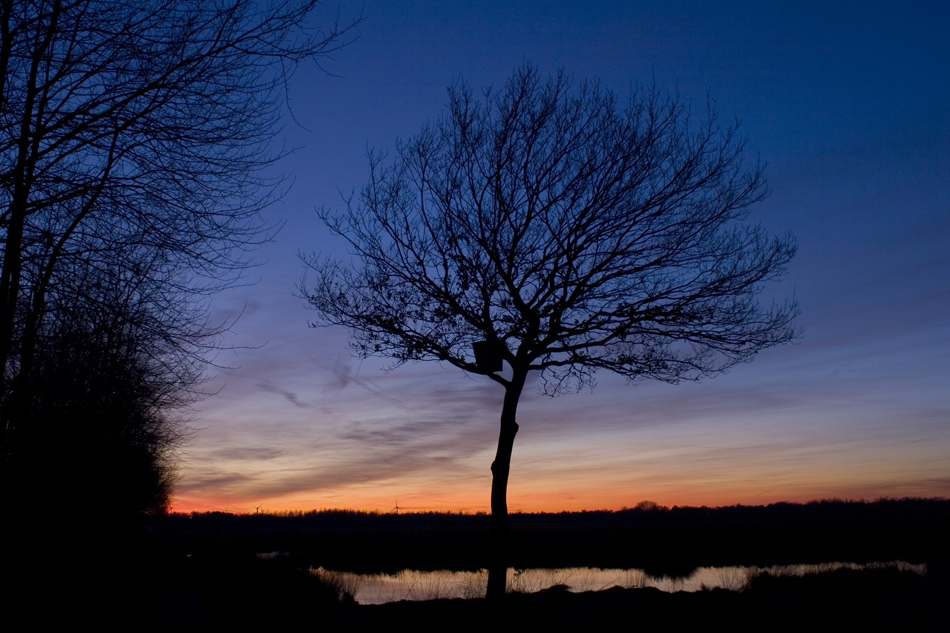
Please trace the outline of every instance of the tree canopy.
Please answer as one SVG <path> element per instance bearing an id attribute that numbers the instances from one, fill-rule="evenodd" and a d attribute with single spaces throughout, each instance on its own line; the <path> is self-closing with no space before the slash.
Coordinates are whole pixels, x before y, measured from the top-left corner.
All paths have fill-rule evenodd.
<path id="1" fill-rule="evenodd" d="M 192 390 L 219 327 L 208 322 L 206 299 L 211 293 L 234 284 L 248 265 L 248 249 L 272 237 L 274 228 L 259 213 L 281 193 L 281 178 L 265 170 L 285 152 L 271 146 L 286 109 L 286 86 L 298 62 L 320 60 L 345 43 L 350 24 L 322 29 L 312 22 L 319 0 L 193 2 L 180 0 L 31 0 L 0 5 L 0 387 L 0 414 L 4 421 L 4 464 L 16 450 L 17 426 L 29 417 L 31 375 L 40 350 L 50 348 L 42 339 L 62 332 L 64 320 L 77 330 L 101 329 L 106 323 L 123 333 L 132 328 L 135 353 L 149 356 L 150 372 L 167 383 L 162 389 Z M 88 323 L 97 302 L 112 314 Z"/>
<path id="2" fill-rule="evenodd" d="M 86 290 L 77 280 L 119 276 L 152 304 L 147 327 L 163 332 L 165 341 L 186 352 L 208 333 L 198 297 L 233 284 L 247 263 L 246 250 L 271 236 L 271 229 L 258 213 L 280 194 L 280 180 L 262 171 L 283 154 L 270 146 L 286 111 L 284 90 L 297 62 L 321 59 L 345 42 L 346 27 L 322 29 L 312 23 L 318 0 L 192 2 L 179 0 L 33 0 L 3 3 L 0 12 L 0 238 L 3 248 L 0 275 L 0 362 L 6 382 L 22 371 L 29 371 L 35 340 L 52 301 L 67 304 Z"/>
<path id="3" fill-rule="evenodd" d="M 649 378 L 671 381 L 704 377 L 751 358 L 758 350 L 793 339 L 794 301 L 762 309 L 756 298 L 765 282 L 779 278 L 796 249 L 792 236 L 769 237 L 760 226 L 741 226 L 750 206 L 767 195 L 761 164 L 743 164 L 744 143 L 734 127 L 721 127 L 713 110 L 698 122 L 681 102 L 652 90 L 635 91 L 625 104 L 593 82 L 574 90 L 563 73 L 544 83 L 534 68 L 523 68 L 501 91 L 488 91 L 481 101 L 462 83 L 450 89 L 448 113 L 411 140 L 398 144 L 396 160 L 388 165 L 380 154 L 371 155 L 369 182 L 341 213 L 321 212 L 329 226 L 348 241 L 361 266 L 355 269 L 326 258 L 307 259 L 317 273 L 314 285 L 302 288 L 321 325 L 345 325 L 353 330 L 356 353 L 391 357 L 397 362 L 437 359 L 503 383 L 507 379 L 478 365 L 472 348 L 478 341 L 497 342 L 496 352 L 512 366 L 541 371 L 547 393 L 592 383 L 594 371 L 605 368 L 634 380 Z"/>

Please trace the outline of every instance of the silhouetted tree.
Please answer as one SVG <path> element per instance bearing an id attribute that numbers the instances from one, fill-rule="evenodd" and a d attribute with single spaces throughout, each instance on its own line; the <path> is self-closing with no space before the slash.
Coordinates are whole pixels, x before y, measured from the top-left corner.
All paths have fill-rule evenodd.
<path id="1" fill-rule="evenodd" d="M 33 371 L 22 387 L 31 394 L 14 456 L 15 506 L 20 512 L 32 507 L 31 514 L 50 512 L 117 534 L 146 516 L 166 511 L 174 476 L 173 451 L 182 435 L 179 392 L 169 390 L 167 378 L 129 322 L 129 315 L 111 317 L 108 321 L 66 321 L 54 331 L 41 333 Z"/>
<path id="2" fill-rule="evenodd" d="M 67 305 L 50 304 L 43 328 L 37 333 L 32 371 L 17 381 L 17 415 L 6 418 L 17 423 L 10 433 L 5 471 L 4 574 L 8 582 L 5 596 L 21 617 L 59 617 L 54 613 L 44 613 L 44 606 L 54 598 L 70 624 L 90 619 L 99 623 L 123 621 L 149 613 L 151 573 L 155 571 L 145 538 L 150 516 L 165 513 L 175 476 L 175 451 L 183 437 L 185 405 L 191 400 L 190 382 L 178 354 L 141 325 L 150 306 L 140 301 L 115 275 L 105 271 L 98 280 L 91 273 L 84 276 L 86 296 L 73 296 Z M 82 582 L 64 570 L 81 570 Z"/>
<path id="3" fill-rule="evenodd" d="M 246 264 L 246 248 L 269 238 L 273 228 L 264 224 L 258 212 L 279 195 L 280 179 L 265 177 L 263 170 L 281 156 L 269 148 L 285 108 L 285 85 L 298 62 L 321 59 L 341 45 L 349 27 L 320 30 L 311 24 L 318 0 L 192 2 L 183 0 L 32 0 L 0 4 L 0 343 L 0 407 L 4 420 L 4 465 L 15 449 L 11 442 L 25 414 L 18 393 L 29 381 L 53 303 L 62 308 L 97 293 L 84 280 L 115 276 L 141 307 L 133 326 L 153 334 L 148 340 L 163 342 L 162 354 L 197 355 L 216 331 L 208 325 L 202 297 L 234 283 Z"/>
<path id="4" fill-rule="evenodd" d="M 91 565 L 114 590 L 126 590 L 102 561 L 121 549 L 118 541 L 136 538 L 128 523 L 166 506 L 172 474 L 170 452 L 179 436 L 179 406 L 189 402 L 201 376 L 204 358 L 221 328 L 208 322 L 207 297 L 237 281 L 247 264 L 247 249 L 270 238 L 274 229 L 258 213 L 281 193 L 281 179 L 264 173 L 283 153 L 270 147 L 286 109 L 286 85 L 298 63 L 321 60 L 345 42 L 351 24 L 320 30 L 314 23 L 319 0 L 214 0 L 4 0 L 0 5 L 0 417 L 3 426 L 0 495 L 6 510 L 2 530 L 4 574 L 23 599 L 43 606 L 73 594 L 72 606 L 109 610 L 115 598 L 88 581 Z M 79 552 L 88 552 L 81 565 L 85 594 L 61 572 Z M 53 576 L 66 579 L 56 596 L 42 596 Z M 17 576 L 31 573 L 36 583 Z M 33 521 L 29 508 L 43 515 Z"/>
<path id="5" fill-rule="evenodd" d="M 344 325 L 353 331 L 356 354 L 391 356 L 397 365 L 415 360 L 439 360 L 493 380 L 505 388 L 498 448 L 492 467 L 493 558 L 489 567 L 489 599 L 505 595 L 508 521 L 506 493 L 519 399 L 530 372 L 540 372 L 540 390 L 550 395 L 594 384 L 594 371 L 605 368 L 634 382 L 648 378 L 672 382 L 709 377 L 795 336 L 791 322 L 798 309 L 792 301 L 763 310 L 756 297 L 765 282 L 779 278 L 796 250 L 793 237 L 770 238 L 761 227 L 738 224 L 767 192 L 761 165 L 743 165 L 744 144 L 733 127 L 720 127 L 713 108 L 698 122 L 681 102 L 652 90 L 633 92 L 625 104 L 590 82 L 574 90 L 563 73 L 542 83 L 535 68 L 524 67 L 499 91 L 488 90 L 481 101 L 463 83 L 449 90 L 449 113 L 408 142 L 398 143 L 397 159 L 388 167 L 379 154 L 370 154 L 370 181 L 342 213 L 321 212 L 329 228 L 346 239 L 363 268 L 354 269 L 329 258 L 304 258 L 317 273 L 314 285 L 301 284 L 302 293 L 318 314 L 317 325 Z"/>
<path id="6" fill-rule="evenodd" d="M 165 331 L 148 328 L 155 306 L 145 292 L 151 286 L 136 279 L 124 279 L 118 270 L 75 272 L 76 293 L 52 295 L 57 300 L 47 305 L 49 317 L 37 335 L 32 372 L 18 384 L 17 450 L 11 455 L 21 505 L 41 496 L 39 490 L 58 490 L 56 506 L 63 511 L 69 505 L 71 514 L 82 514 L 90 496 L 100 499 L 93 512 L 127 520 L 165 510 L 173 481 L 173 450 L 183 435 L 183 414 L 196 396 L 194 391 L 201 379 L 201 364 L 192 356 L 179 354 L 178 342 L 164 340 Z M 73 481 L 75 485 L 63 488 L 63 481 Z"/>

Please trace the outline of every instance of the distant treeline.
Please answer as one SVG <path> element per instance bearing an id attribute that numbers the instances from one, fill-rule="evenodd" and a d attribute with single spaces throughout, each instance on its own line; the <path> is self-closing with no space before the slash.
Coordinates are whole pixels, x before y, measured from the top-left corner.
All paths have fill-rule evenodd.
<path id="1" fill-rule="evenodd" d="M 699 566 L 750 565 L 763 566 L 840 561 L 859 563 L 898 560 L 945 568 L 950 560 L 950 499 L 889 499 L 872 502 L 818 501 L 805 504 L 779 503 L 766 506 L 696 507 L 667 508 L 647 502 L 625 510 L 524 514 L 512 514 L 512 566 L 517 568 L 581 566 L 611 568 L 641 568 L 656 575 L 685 575 Z M 337 510 L 237 515 L 217 512 L 167 515 L 156 524 L 155 536 L 168 554 L 217 557 L 270 552 L 287 553 L 303 565 L 366 573 L 416 569 L 478 569 L 485 566 L 490 518 L 485 514 L 429 513 L 387 514 Z"/>

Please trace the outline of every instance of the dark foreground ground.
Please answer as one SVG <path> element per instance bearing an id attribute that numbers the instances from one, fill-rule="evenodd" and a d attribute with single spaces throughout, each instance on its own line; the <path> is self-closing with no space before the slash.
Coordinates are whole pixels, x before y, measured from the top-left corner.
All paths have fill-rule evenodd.
<path id="1" fill-rule="evenodd" d="M 162 578 L 142 598 L 136 611 L 125 614 L 112 613 L 108 619 L 92 623 L 92 630 L 173 632 L 234 631 L 412 631 L 416 632 L 559 631 L 729 631 L 875 631 L 950 632 L 950 583 L 945 569 L 930 569 L 924 576 L 891 568 L 862 571 L 842 570 L 801 577 L 758 576 L 741 593 L 722 589 L 689 593 L 665 593 L 655 589 L 620 589 L 574 594 L 557 587 L 534 594 L 510 594 L 501 610 L 480 599 L 390 603 L 381 605 L 359 605 L 332 586 L 280 559 L 166 569 Z"/>
<path id="2" fill-rule="evenodd" d="M 654 589 L 610 589 L 605 591 L 573 594 L 557 589 L 526 595 L 511 595 L 502 613 L 493 612 L 483 600 L 444 600 L 425 602 L 404 602 L 370 606 L 358 606 L 326 621 L 324 630 L 341 631 L 411 630 L 416 631 L 619 631 L 623 630 L 654 631 L 950 631 L 950 594 L 937 583 L 896 573 L 837 572 L 807 578 L 769 578 L 740 593 L 720 589 L 693 593 L 664 593 Z"/>
<path id="3" fill-rule="evenodd" d="M 230 570 L 226 579 L 191 576 L 183 593 L 179 588 L 166 593 L 148 631 L 436 631 L 440 632 L 533 631 L 757 631 L 881 631 L 950 632 L 950 584 L 942 570 L 929 570 L 925 576 L 888 569 L 865 571 L 842 570 L 802 577 L 759 576 L 742 593 L 719 589 L 692 593 L 664 593 L 655 589 L 609 589 L 605 591 L 574 594 L 558 588 L 532 594 L 510 594 L 503 608 L 497 610 L 483 600 L 441 600 L 361 606 L 317 586 L 311 577 L 295 576 L 269 560 L 251 573 Z"/>
<path id="4" fill-rule="evenodd" d="M 868 504 L 826 503 L 761 507 L 515 516 L 513 539 L 518 567 L 600 566 L 648 568 L 655 575 L 687 575 L 695 566 L 888 561 L 899 560 L 928 566 L 926 575 L 889 568 L 860 571 L 844 570 L 803 577 L 757 576 L 742 593 L 723 590 L 669 594 L 653 589 L 615 589 L 578 595 L 556 588 L 532 595 L 510 595 L 501 612 L 482 600 L 443 600 L 360 606 L 329 582 L 308 572 L 310 566 L 372 573 L 403 569 L 465 569 L 482 562 L 486 517 L 447 515 L 370 515 L 354 513 L 319 513 L 279 517 L 215 515 L 169 517 L 133 538 L 86 528 L 74 521 L 5 539 L 3 631 L 142 631 L 146 632 L 261 631 L 616 631 L 921 631 L 950 631 L 950 500 L 901 500 Z M 263 552 L 282 553 L 262 560 Z"/>
<path id="5" fill-rule="evenodd" d="M 744 591 L 713 590 L 690 593 L 664 593 L 656 589 L 618 589 L 575 594 L 557 587 L 534 594 L 510 594 L 500 610 L 479 599 L 359 605 L 333 586 L 294 565 L 289 559 L 199 562 L 193 559 L 173 565 L 162 565 L 145 577 L 126 573 L 97 577 L 77 573 L 47 584 L 36 602 L 8 602 L 6 631 L 137 631 L 161 633 L 264 631 L 472 632 L 505 631 L 681 631 L 717 633 L 721 631 L 873 631 L 950 632 L 950 576 L 945 568 L 931 567 L 925 575 L 890 568 L 860 571 L 842 570 L 801 577 L 758 576 Z"/>

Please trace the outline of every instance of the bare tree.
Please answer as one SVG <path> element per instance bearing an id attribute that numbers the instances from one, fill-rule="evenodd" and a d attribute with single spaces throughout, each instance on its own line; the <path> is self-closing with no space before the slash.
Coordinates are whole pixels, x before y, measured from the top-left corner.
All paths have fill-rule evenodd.
<path id="1" fill-rule="evenodd" d="M 550 395 L 594 384 L 595 370 L 606 369 L 631 380 L 693 381 L 719 373 L 797 335 L 791 322 L 798 309 L 793 301 L 763 309 L 756 299 L 764 283 L 779 277 L 797 248 L 791 235 L 772 239 L 759 226 L 742 226 L 748 208 L 767 194 L 761 165 L 746 166 L 735 126 L 721 128 L 712 109 L 698 122 L 681 102 L 652 90 L 634 92 L 625 104 L 591 82 L 574 89 L 563 73 L 542 83 L 535 68 L 525 66 L 512 77 L 503 91 L 486 90 L 484 100 L 476 99 L 463 83 L 449 90 L 449 113 L 408 142 L 398 143 L 398 158 L 388 167 L 378 153 L 370 156 L 370 181 L 340 214 L 322 210 L 323 221 L 347 240 L 363 267 L 354 269 L 326 257 L 304 258 L 317 273 L 314 285 L 301 284 L 302 293 L 319 315 L 315 325 L 342 325 L 352 329 L 356 354 L 393 357 L 396 365 L 415 360 L 439 360 L 493 380 L 505 388 L 497 453 L 492 468 L 493 557 L 489 567 L 488 598 L 500 598 L 505 592 L 508 521 L 506 494 L 519 399 L 530 372 L 540 372 L 540 390 Z"/>
<path id="2" fill-rule="evenodd" d="M 263 223 L 259 212 L 280 194 L 280 182 L 262 171 L 282 155 L 270 146 L 285 108 L 286 84 L 299 62 L 324 59 L 345 42 L 352 24 L 321 30 L 311 23 L 319 0 L 224 0 L 213 2 L 182 0 L 4 0 L 0 6 L 0 237 L 3 249 L 0 270 L 0 400 L 4 410 L 4 452 L 16 420 L 13 395 L 32 370 L 39 336 L 55 302 L 60 318 L 71 302 L 98 295 L 88 283 L 119 284 L 139 308 L 137 324 L 151 332 L 151 341 L 161 341 L 161 354 L 195 355 L 215 331 L 207 325 L 202 297 L 234 283 L 247 263 L 246 249 L 269 238 L 273 227 Z"/>

